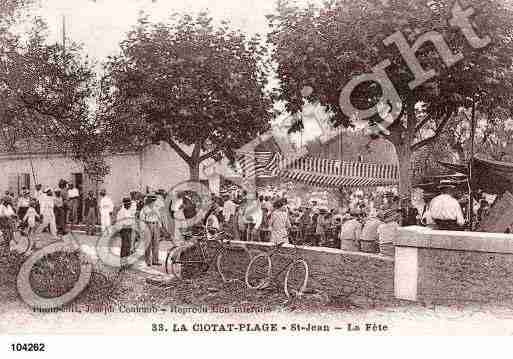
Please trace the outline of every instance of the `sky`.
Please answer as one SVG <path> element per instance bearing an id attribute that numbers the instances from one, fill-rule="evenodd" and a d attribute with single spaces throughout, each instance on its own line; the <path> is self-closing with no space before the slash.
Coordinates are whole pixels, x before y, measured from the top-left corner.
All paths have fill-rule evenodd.
<path id="1" fill-rule="evenodd" d="M 151 19 L 157 21 L 164 21 L 174 12 L 196 13 L 203 10 L 209 10 L 216 20 L 228 19 L 233 26 L 249 34 L 259 33 L 264 35 L 268 30 L 267 21 L 264 15 L 272 13 L 275 6 L 275 0 L 147 0 L 40 0 L 39 7 L 34 6 L 30 13 L 39 15 L 46 21 L 49 27 L 49 42 L 62 41 L 62 16 L 66 15 L 66 28 L 67 36 L 75 41 L 84 43 L 85 49 L 90 56 L 100 61 L 117 52 L 119 43 L 135 23 L 141 10 L 149 14 Z"/>

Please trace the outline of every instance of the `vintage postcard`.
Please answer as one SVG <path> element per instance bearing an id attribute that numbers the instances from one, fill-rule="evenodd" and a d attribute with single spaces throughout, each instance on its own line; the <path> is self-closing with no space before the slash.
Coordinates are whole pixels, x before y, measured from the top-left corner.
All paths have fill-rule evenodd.
<path id="1" fill-rule="evenodd" d="M 304 335 L 308 336 L 513 335 L 513 4 L 511 0 L 172 0 L 0 0 L 0 335 L 78 335 L 199 336 Z M 46 343 L 20 339 L 10 342 L 6 352 L 47 351 Z"/>

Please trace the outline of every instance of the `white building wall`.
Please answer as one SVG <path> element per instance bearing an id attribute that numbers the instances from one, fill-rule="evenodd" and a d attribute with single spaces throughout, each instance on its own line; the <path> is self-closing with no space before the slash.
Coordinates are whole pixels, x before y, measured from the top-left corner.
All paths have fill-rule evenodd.
<path id="1" fill-rule="evenodd" d="M 4 155 L 0 157 L 0 189 L 1 193 L 8 189 L 11 184 L 9 179 L 13 176 L 24 173 L 30 174 L 30 181 L 31 191 L 33 191 L 36 183 L 42 184 L 43 188 L 56 188 L 60 179 L 71 181 L 73 173 L 83 173 L 83 165 L 79 162 L 75 162 L 70 158 L 59 155 L 33 155 L 31 161 L 30 156 L 24 155 Z M 106 177 L 103 184 L 99 186 L 105 188 L 116 204 L 121 201 L 122 197 L 128 195 L 131 190 L 142 190 L 140 156 L 136 154 L 123 154 L 110 156 L 105 159 L 110 168 L 110 173 Z M 84 174 L 85 186 L 87 181 Z M 35 174 L 36 181 L 35 183 L 33 173 Z"/>
<path id="2" fill-rule="evenodd" d="M 14 175 L 25 173 L 30 174 L 30 179 L 31 191 L 35 187 L 33 172 L 35 175 L 37 183 L 42 184 L 43 189 L 47 187 L 56 188 L 60 179 L 70 180 L 72 173 L 78 173 L 83 171 L 83 166 L 68 158 L 58 155 L 36 155 L 32 156 L 20 155 L 8 155 L 0 157 L 0 171 L 3 175 L 0 175 L 0 188 L 3 192 L 9 188 L 9 178 Z"/>
<path id="3" fill-rule="evenodd" d="M 142 180 L 144 191 L 148 185 L 150 191 L 162 189 L 168 190 L 177 184 L 190 178 L 188 165 L 167 143 L 161 142 L 161 145 L 153 145 L 146 148 L 142 154 Z M 200 164 L 200 180 L 207 180 L 202 167 L 208 162 Z M 185 150 L 189 155 L 191 152 L 191 148 Z"/>
<path id="4" fill-rule="evenodd" d="M 124 196 L 135 190 L 145 193 L 147 188 L 151 191 L 162 188 L 168 190 L 178 183 L 189 179 L 189 171 L 188 166 L 183 159 L 167 144 L 163 143 L 159 145 L 154 145 L 147 148 L 141 153 L 132 153 L 118 154 L 107 156 L 106 161 L 110 168 L 110 172 L 99 187 L 105 188 L 115 203 L 119 204 Z M 84 173 L 82 164 L 62 155 L 32 155 L 32 162 L 29 155 L 17 154 L 5 154 L 0 156 L 0 194 L 9 188 L 9 182 L 13 175 L 25 173 L 30 174 L 30 185 L 33 192 L 35 183 L 32 172 L 36 174 L 36 182 L 42 184 L 44 188 L 48 187 L 56 188 L 60 179 L 71 181 L 73 173 Z M 200 165 L 200 179 L 205 180 L 207 179 L 202 168 L 210 162 L 206 161 Z M 87 190 L 87 180 L 84 175 L 85 190 Z"/>
<path id="5" fill-rule="evenodd" d="M 143 189 L 142 185 L 141 158 L 139 154 L 123 154 L 121 155 L 114 155 L 106 158 L 106 162 L 110 167 L 110 172 L 104 180 L 102 187 L 106 189 L 116 205 L 120 203 L 123 197 L 128 196 L 131 191 L 142 191 Z"/>

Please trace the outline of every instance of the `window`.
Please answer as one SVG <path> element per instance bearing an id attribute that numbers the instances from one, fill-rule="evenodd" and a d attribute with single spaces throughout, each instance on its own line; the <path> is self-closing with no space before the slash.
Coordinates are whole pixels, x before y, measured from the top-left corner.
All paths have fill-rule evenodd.
<path id="1" fill-rule="evenodd" d="M 16 194 L 21 194 L 22 188 L 25 187 L 30 190 L 30 174 L 26 173 L 12 173 L 8 175 L 8 190 Z"/>

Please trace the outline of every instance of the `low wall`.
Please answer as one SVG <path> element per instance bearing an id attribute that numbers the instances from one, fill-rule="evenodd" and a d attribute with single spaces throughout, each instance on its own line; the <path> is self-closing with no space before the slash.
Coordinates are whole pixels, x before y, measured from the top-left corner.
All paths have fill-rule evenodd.
<path id="1" fill-rule="evenodd" d="M 395 267 L 395 294 L 397 298 L 432 303 L 446 304 L 468 302 L 500 302 L 513 298 L 513 235 L 505 234 L 473 232 L 440 231 L 414 226 L 400 229 L 398 238 L 393 242 L 396 246 Z"/>
<path id="2" fill-rule="evenodd" d="M 352 297 L 365 302 L 366 306 L 390 305 L 394 300 L 394 259 L 380 255 L 357 252 L 350 252 L 337 249 L 320 247 L 298 246 L 298 255 L 308 263 L 310 271 L 309 288 L 318 290 L 332 297 L 353 293 Z M 294 245 L 286 244 L 280 250 L 280 254 L 273 257 L 273 268 L 281 268 L 287 263 L 286 256 L 294 254 Z M 246 244 L 250 250 L 256 250 L 269 251 L 272 245 L 270 243 L 233 241 L 234 244 Z"/>

